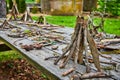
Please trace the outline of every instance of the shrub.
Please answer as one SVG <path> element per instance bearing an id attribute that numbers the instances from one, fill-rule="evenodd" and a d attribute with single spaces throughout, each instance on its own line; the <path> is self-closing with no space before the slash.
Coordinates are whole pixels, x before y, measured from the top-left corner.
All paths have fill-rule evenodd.
<path id="1" fill-rule="evenodd" d="M 113 15 L 120 15 L 120 0 L 107 0 L 105 3 L 105 0 L 98 0 L 98 6 L 99 4 L 98 11 L 104 12 L 102 11 L 104 11 Z"/>
<path id="2" fill-rule="evenodd" d="M 25 0 L 20 0 L 16 1 L 18 2 L 18 7 L 19 5 L 18 9 L 20 13 L 24 13 L 26 9 L 26 5 Z"/>
<path id="3" fill-rule="evenodd" d="M 35 6 L 33 7 L 31 12 L 33 13 L 37 13 L 39 10 L 40 9 Z"/>
<path id="4" fill-rule="evenodd" d="M 40 3 L 41 0 L 36 0 L 36 3 Z"/>
<path id="5" fill-rule="evenodd" d="M 13 4 L 12 0 L 9 0 L 9 9 L 12 9 Z"/>
<path id="6" fill-rule="evenodd" d="M 21 13 L 25 12 L 26 8 L 26 5 L 25 0 L 16 0 L 18 11 Z M 12 0 L 7 0 L 7 1 L 9 4 L 9 9 L 12 9 L 13 4 Z"/>

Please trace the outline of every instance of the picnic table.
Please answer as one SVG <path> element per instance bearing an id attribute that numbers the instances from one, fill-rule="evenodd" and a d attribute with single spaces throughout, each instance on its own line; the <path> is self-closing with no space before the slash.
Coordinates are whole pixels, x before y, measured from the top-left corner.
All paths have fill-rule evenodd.
<path id="1" fill-rule="evenodd" d="M 72 64 L 68 64 L 65 69 L 59 69 L 59 67 L 55 65 L 54 64 L 54 59 L 46 60 L 48 61 L 44 60 L 44 59 L 48 57 L 56 55 L 60 55 L 62 52 L 62 48 L 64 48 L 67 44 L 68 43 L 70 42 L 70 36 L 73 31 L 74 30 L 69 28 L 53 27 L 50 31 L 50 27 L 47 31 L 44 26 L 44 30 L 43 28 L 39 28 L 35 26 L 29 27 L 28 25 L 24 24 L 19 24 L 19 21 L 15 22 L 17 21 L 13 21 L 8 23 L 11 24 L 15 26 L 19 27 L 23 29 L 26 29 L 33 28 L 38 30 L 39 29 L 44 32 L 48 34 L 52 32 L 51 31 L 55 32 L 55 29 L 57 34 L 62 34 L 66 39 L 66 41 L 62 42 L 56 42 L 56 43 L 51 45 L 49 46 L 42 47 L 42 48 L 38 50 L 34 49 L 35 50 L 26 51 L 26 50 L 21 48 L 20 44 L 22 43 L 23 44 L 31 44 L 37 42 L 30 39 L 36 36 L 29 37 L 25 38 L 27 37 L 17 38 L 9 37 L 8 34 L 11 30 L 7 29 L 8 30 L 0 30 L 0 40 L 1 40 L 8 46 L 12 49 L 15 50 L 21 54 L 30 61 L 33 65 L 39 69 L 44 73 L 45 73 L 50 80 L 69 80 L 69 77 L 68 76 L 64 77 L 63 78 L 61 74 L 66 70 L 74 66 L 70 65 Z M 58 47 L 58 49 L 54 50 L 51 49 L 51 46 L 53 45 L 57 45 Z M 81 68 L 81 70 L 85 68 L 84 66 L 80 65 L 79 65 Z M 0 21 L 1 22 L 0 25 L 5 21 L 3 20 Z M 43 26 L 42 24 L 41 26 Z M 47 27 L 49 27 L 48 25 Z M 71 61 L 70 63 L 72 63 Z"/>
<path id="2" fill-rule="evenodd" d="M 19 21 L 9 21 L 9 24 L 13 25 L 15 27 L 11 29 L 3 29 L 5 30 L 0 29 L 0 40 L 2 40 L 8 46 L 12 49 L 15 50 L 21 54 L 34 66 L 39 69 L 44 73 L 45 73 L 50 80 L 70 80 L 70 77 L 68 76 L 62 76 L 62 73 L 68 70 L 74 66 L 74 64 L 72 60 L 68 62 L 68 63 L 65 68 L 61 69 L 60 69 L 58 65 L 54 65 L 55 58 L 54 60 L 54 58 L 48 59 L 50 60 L 45 60 L 45 58 L 56 56 L 60 56 L 62 53 L 62 49 L 66 47 L 70 42 L 72 33 L 73 33 L 74 29 L 72 28 L 67 28 L 58 26 L 50 25 L 51 24 L 45 25 L 29 25 L 23 22 Z M 35 43 L 41 43 L 38 41 L 34 39 L 42 36 L 38 35 L 33 35 L 27 36 L 27 35 L 23 37 L 12 37 L 9 35 L 15 32 L 11 30 L 15 28 L 18 28 L 22 30 L 30 29 L 31 30 L 36 31 L 40 31 L 41 34 L 45 37 L 45 35 L 49 35 L 50 36 L 46 36 L 47 38 L 48 39 L 52 37 L 53 36 L 59 40 L 55 41 L 54 41 L 48 45 L 44 46 L 40 49 L 25 50 L 25 49 L 20 46 L 23 45 L 31 45 Z M 76 70 L 82 73 L 85 73 L 86 71 L 86 67 L 78 64 Z M 53 46 L 57 46 L 59 48 L 55 49 L 52 49 Z M 1 25 L 4 21 L 4 19 L 1 19 L 0 24 Z M 110 80 L 109 77 L 108 80 Z"/>

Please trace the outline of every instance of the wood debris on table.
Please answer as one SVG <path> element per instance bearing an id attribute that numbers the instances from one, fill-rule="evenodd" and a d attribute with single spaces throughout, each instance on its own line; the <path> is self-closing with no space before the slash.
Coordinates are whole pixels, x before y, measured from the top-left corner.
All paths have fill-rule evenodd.
<path id="1" fill-rule="evenodd" d="M 25 22 L 12 22 L 5 20 L 1 26 L 0 27 L 1 33 L 4 33 L 7 37 L 9 39 L 13 40 L 13 45 L 18 47 L 27 53 L 34 51 L 38 51 L 47 50 L 51 52 L 53 52 L 52 55 L 54 56 L 46 56 L 48 57 L 44 59 L 53 61 L 52 59 L 56 60 L 55 61 L 54 64 L 59 64 L 60 69 L 61 68 L 65 68 L 69 66 L 66 65 L 70 64 L 73 65 L 72 67 L 65 71 L 63 69 L 63 75 L 61 72 L 62 77 L 69 76 L 71 76 L 71 79 L 75 80 L 80 79 L 103 78 L 119 79 L 119 77 L 118 77 L 120 69 L 119 70 L 120 63 L 119 54 L 118 56 L 108 55 L 110 56 L 101 53 L 101 51 L 108 50 L 120 50 L 120 40 L 118 37 L 114 38 L 116 36 L 109 36 L 108 38 L 107 34 L 104 33 L 104 34 L 98 32 L 93 34 L 90 31 L 92 30 L 87 27 L 90 27 L 88 21 L 84 19 L 84 17 L 77 16 L 76 25 L 73 34 L 73 29 L 59 27 L 57 26 L 47 25 L 43 25 L 35 23 Z M 84 65 L 85 69 L 85 73 L 79 71 L 78 66 L 79 65 Z M 24 19 L 27 20 L 27 16 L 26 18 L 24 14 Z M 28 26 L 29 23 L 32 26 Z M 17 25 L 12 25 L 15 23 Z M 38 25 L 40 26 L 42 27 L 38 27 Z M 98 27 L 97 29 L 94 31 L 97 31 Z M 73 64 L 69 63 L 72 62 Z M 110 73 L 107 72 L 110 71 Z M 20 26 L 15 26 L 18 25 Z M 63 54 L 62 52 L 63 49 Z M 72 37 L 71 35 L 72 33 Z M 64 46 L 64 50 L 63 48 Z"/>

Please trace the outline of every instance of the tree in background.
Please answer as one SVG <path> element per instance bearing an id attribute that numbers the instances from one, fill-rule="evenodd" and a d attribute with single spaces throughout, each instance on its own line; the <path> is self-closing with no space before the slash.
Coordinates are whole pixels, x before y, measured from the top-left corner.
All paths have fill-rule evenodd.
<path id="1" fill-rule="evenodd" d="M 98 0 L 98 6 L 99 6 L 97 10 L 102 12 L 109 13 L 113 15 L 120 15 L 120 0 Z"/>
<path id="2" fill-rule="evenodd" d="M 97 1 L 99 0 L 84 0 L 84 4 L 83 2 L 84 6 L 83 4 L 83 10 L 86 11 L 93 11 L 91 10 L 96 9 L 97 5 Z"/>
<path id="3" fill-rule="evenodd" d="M 42 1 L 40 0 L 36 0 L 36 3 L 40 3 Z"/>
<path id="4" fill-rule="evenodd" d="M 25 12 L 26 9 L 26 3 L 25 3 L 25 0 L 15 0 L 17 4 L 17 7 L 20 13 L 22 13 Z M 12 9 L 13 3 L 12 0 L 7 0 L 7 3 L 9 3 L 9 9 Z M 14 0 L 13 0 L 14 1 Z"/>
<path id="5" fill-rule="evenodd" d="M 4 0 L 0 0 L 0 18 L 5 18 L 6 16 L 6 1 Z"/>
<path id="6" fill-rule="evenodd" d="M 12 9 L 13 4 L 12 0 L 8 0 L 9 5 L 9 9 Z"/>
<path id="7" fill-rule="evenodd" d="M 41 2 L 42 12 L 45 13 L 48 11 L 49 13 L 50 9 L 50 0 L 41 0 Z"/>
<path id="8" fill-rule="evenodd" d="M 16 0 L 18 11 L 20 7 L 19 2 L 21 0 Z"/>
<path id="9" fill-rule="evenodd" d="M 26 9 L 26 5 L 25 0 L 18 0 L 19 4 L 18 2 L 19 8 L 18 9 L 20 13 L 24 13 Z"/>

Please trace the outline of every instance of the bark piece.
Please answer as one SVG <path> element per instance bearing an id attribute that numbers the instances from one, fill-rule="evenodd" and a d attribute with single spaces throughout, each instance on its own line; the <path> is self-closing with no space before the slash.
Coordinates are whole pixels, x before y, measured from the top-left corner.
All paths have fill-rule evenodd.
<path id="1" fill-rule="evenodd" d="M 81 76 L 82 79 L 86 79 L 97 78 L 109 78 L 111 77 L 106 75 L 102 72 L 98 72 L 94 73 L 87 73 Z"/>
<path id="2" fill-rule="evenodd" d="M 53 49 L 51 50 L 55 50 L 59 48 L 58 47 L 57 45 L 53 45 L 51 48 Z"/>
<path id="3" fill-rule="evenodd" d="M 88 30 L 87 31 L 87 39 L 90 47 L 91 53 L 93 57 L 93 60 L 95 65 L 99 72 L 100 71 L 101 71 L 100 67 L 99 54 L 97 47 L 94 40 L 90 34 Z"/>
<path id="4" fill-rule="evenodd" d="M 72 68 L 67 71 L 63 73 L 62 72 L 62 76 L 66 76 L 71 73 L 76 69 Z"/>

